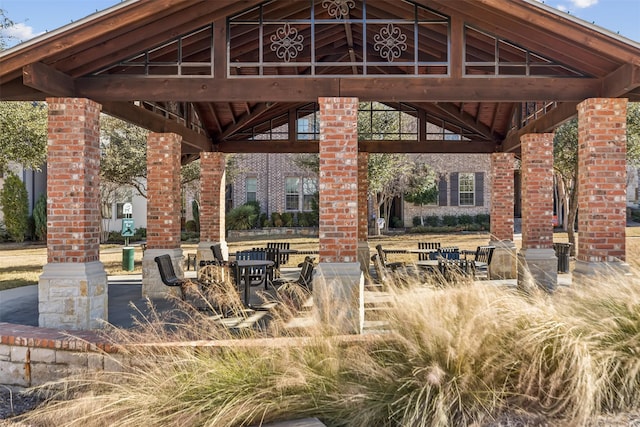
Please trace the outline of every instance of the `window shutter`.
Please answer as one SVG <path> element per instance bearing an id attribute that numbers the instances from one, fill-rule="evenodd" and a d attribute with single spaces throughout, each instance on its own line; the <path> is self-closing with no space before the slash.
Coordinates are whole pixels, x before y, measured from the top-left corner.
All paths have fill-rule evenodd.
<path id="1" fill-rule="evenodd" d="M 476 172 L 475 175 L 475 206 L 484 206 L 484 172 Z"/>
<path id="2" fill-rule="evenodd" d="M 438 185 L 438 205 L 441 206 L 447 206 L 447 185 L 446 176 L 442 175 L 439 180 Z"/>
<path id="3" fill-rule="evenodd" d="M 450 202 L 451 206 L 459 206 L 459 174 L 456 172 L 450 174 Z"/>

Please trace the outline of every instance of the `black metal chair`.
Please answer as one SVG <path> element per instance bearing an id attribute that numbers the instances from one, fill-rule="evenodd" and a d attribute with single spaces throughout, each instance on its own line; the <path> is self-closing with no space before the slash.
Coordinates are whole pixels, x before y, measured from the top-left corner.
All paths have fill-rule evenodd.
<path id="1" fill-rule="evenodd" d="M 406 268 L 407 264 L 404 262 L 388 262 L 386 253 L 383 249 L 381 244 L 377 244 L 376 247 L 377 254 L 381 263 L 383 267 L 388 269 L 395 270 L 401 268 Z"/>
<path id="2" fill-rule="evenodd" d="M 172 287 L 180 287 L 180 295 L 182 300 L 185 300 L 185 290 L 186 286 L 189 282 L 188 280 L 177 277 L 173 265 L 170 255 L 166 254 L 155 257 L 154 260 L 158 267 L 162 282 L 167 286 Z"/>
<path id="3" fill-rule="evenodd" d="M 472 260 L 460 259 L 454 259 L 438 258 L 438 271 L 445 282 L 452 282 L 459 278 L 470 277 L 472 280 L 475 276 L 475 264 Z"/>
<path id="4" fill-rule="evenodd" d="M 478 246 L 474 255 L 473 263 L 474 261 L 475 274 L 477 278 L 489 278 L 489 266 L 491 262 L 495 248 L 495 246 Z"/>
<path id="5" fill-rule="evenodd" d="M 214 258 L 215 261 L 220 265 L 227 265 L 228 263 L 224 258 L 221 247 L 222 246 L 218 243 L 211 246 L 210 248 L 213 254 Z"/>
<path id="6" fill-rule="evenodd" d="M 273 285 L 279 291 L 287 286 L 294 285 L 298 285 L 310 291 L 312 290 L 312 284 L 314 268 L 314 263 L 311 257 L 307 256 L 303 262 L 301 268 L 298 278 L 294 280 L 278 278 L 273 280 Z"/>
<path id="7" fill-rule="evenodd" d="M 284 265 L 288 263 L 290 254 L 286 251 L 290 251 L 290 242 L 267 242 L 267 248 L 279 249 L 278 262 L 277 260 L 278 267 Z"/>
<path id="8" fill-rule="evenodd" d="M 439 242 L 418 242 L 418 249 L 423 250 L 439 250 L 441 247 L 441 243 Z M 423 261 L 431 259 L 429 257 L 430 253 L 419 253 L 418 256 L 418 261 Z"/>

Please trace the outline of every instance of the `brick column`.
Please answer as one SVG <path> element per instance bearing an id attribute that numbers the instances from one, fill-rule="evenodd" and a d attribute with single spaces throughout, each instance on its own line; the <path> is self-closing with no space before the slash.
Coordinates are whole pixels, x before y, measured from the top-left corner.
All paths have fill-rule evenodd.
<path id="1" fill-rule="evenodd" d="M 557 260 L 553 246 L 553 133 L 523 135 L 521 139 L 522 163 L 522 249 L 518 256 L 522 268 L 518 270 L 518 286 L 526 286 L 530 279 L 546 290 L 553 291 L 557 284 Z"/>
<path id="2" fill-rule="evenodd" d="M 626 251 L 625 241 L 626 225 L 626 127 L 627 99 L 589 99 L 578 105 L 578 169 L 579 173 L 578 202 L 578 247 L 575 273 L 589 275 L 598 270 L 606 270 L 612 267 L 625 267 Z"/>
<path id="3" fill-rule="evenodd" d="M 202 152 L 200 158 L 201 165 L 200 186 L 200 242 L 198 246 L 196 259 L 198 264 L 202 260 L 210 260 L 214 258 L 210 247 L 216 243 L 220 243 L 224 255 L 228 255 L 228 249 L 225 237 L 225 177 L 226 157 L 224 153 L 218 152 Z"/>
<path id="4" fill-rule="evenodd" d="M 357 127 L 358 98 L 319 98 L 320 114 L 320 141 L 319 154 L 320 158 L 319 197 L 320 220 L 319 229 L 320 251 L 319 280 L 314 280 L 314 301 L 322 320 L 345 332 L 358 332 L 362 330 L 364 318 L 363 299 L 364 281 L 357 258 L 358 236 L 358 150 Z"/>
<path id="5" fill-rule="evenodd" d="M 512 279 L 517 277 L 516 247 L 513 240 L 514 234 L 514 183 L 515 155 L 511 153 L 493 153 L 491 159 L 491 199 L 490 222 L 491 236 L 490 245 L 496 246 L 489 270 L 489 278 Z"/>
<path id="6" fill-rule="evenodd" d="M 39 325 L 43 327 L 73 329 L 94 329 L 102 326 L 101 320 L 108 320 L 107 276 L 103 264 L 99 261 L 100 239 L 100 212 L 99 173 L 100 163 L 99 118 L 101 106 L 91 100 L 67 98 L 48 98 L 48 153 L 47 176 L 47 262 L 39 279 Z"/>
<path id="7" fill-rule="evenodd" d="M 370 261 L 370 251 L 368 243 L 368 167 L 369 153 L 365 152 L 359 152 L 358 155 L 358 261 L 362 269 L 366 276 Z"/>
<path id="8" fill-rule="evenodd" d="M 170 254 L 173 261 L 175 272 L 179 277 L 183 276 L 183 257 L 180 238 L 180 221 L 181 205 L 180 170 L 181 136 L 170 133 L 163 134 L 157 133 L 149 133 L 147 147 L 147 248 L 143 257 L 142 264 L 143 268 L 142 291 L 143 296 L 154 298 L 165 296 L 169 291 L 175 292 L 176 288 L 169 288 L 162 284 L 154 258 L 159 255 Z"/>

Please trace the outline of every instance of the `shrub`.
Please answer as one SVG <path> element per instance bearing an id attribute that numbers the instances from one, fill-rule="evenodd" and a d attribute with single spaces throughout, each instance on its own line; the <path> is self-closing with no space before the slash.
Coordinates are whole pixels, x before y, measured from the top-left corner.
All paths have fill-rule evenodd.
<path id="1" fill-rule="evenodd" d="M 25 186 L 18 176 L 10 171 L 5 179 L 4 185 L 0 194 L 0 202 L 2 206 L 6 231 L 14 242 L 23 242 L 28 228 L 28 194 Z"/>
<path id="2" fill-rule="evenodd" d="M 258 227 L 266 227 L 270 226 L 269 223 L 268 215 L 266 213 L 262 212 L 259 215 L 258 223 Z"/>
<path id="3" fill-rule="evenodd" d="M 256 210 L 255 205 L 249 204 L 245 204 L 231 210 L 226 216 L 226 230 L 248 230 L 254 228 L 256 221 L 259 216 L 258 212 Z"/>
<path id="4" fill-rule="evenodd" d="M 488 214 L 478 214 L 475 216 L 475 220 L 474 222 L 478 224 L 486 224 L 490 223 L 490 215 Z"/>
<path id="5" fill-rule="evenodd" d="M 195 231 L 199 232 L 200 230 L 200 219 L 199 208 L 199 204 L 197 200 L 193 200 L 192 203 L 192 212 L 195 229 L 190 231 Z"/>
<path id="6" fill-rule="evenodd" d="M 185 224 L 185 231 L 190 232 L 195 232 L 197 231 L 197 227 L 196 222 L 195 220 L 187 220 Z"/>
<path id="7" fill-rule="evenodd" d="M 475 219 L 475 217 L 467 214 L 463 214 L 458 217 L 458 224 L 462 225 L 466 225 L 473 224 Z"/>
<path id="8" fill-rule="evenodd" d="M 34 224 L 34 229 L 35 237 L 39 240 L 45 240 L 47 232 L 47 201 L 46 194 L 42 194 L 38 199 L 35 204 L 33 212 Z"/>
<path id="9" fill-rule="evenodd" d="M 283 221 L 280 213 L 276 212 L 272 212 L 271 217 L 271 222 L 274 227 L 282 227 L 283 225 Z"/>
<path id="10" fill-rule="evenodd" d="M 303 227 L 312 227 L 317 225 L 318 224 L 318 220 L 314 212 L 299 212 L 298 215 L 298 226 Z"/>
<path id="11" fill-rule="evenodd" d="M 424 218 L 424 221 L 425 225 L 429 226 L 436 227 L 440 225 L 440 220 L 439 216 L 435 215 L 429 215 Z"/>
<path id="12" fill-rule="evenodd" d="M 281 216 L 284 228 L 285 227 L 293 227 L 294 223 L 294 218 L 292 213 L 286 212 L 284 213 L 282 213 Z"/>
<path id="13" fill-rule="evenodd" d="M 420 226 L 422 225 L 422 221 L 420 216 L 414 216 L 412 219 L 412 225 L 415 227 Z"/>
<path id="14" fill-rule="evenodd" d="M 393 228 L 400 228 L 404 227 L 404 223 L 402 219 L 398 217 L 394 216 L 390 218 L 390 227 Z"/>
<path id="15" fill-rule="evenodd" d="M 442 217 L 442 221 L 443 225 L 451 227 L 458 225 L 458 217 L 454 215 L 445 215 Z"/>

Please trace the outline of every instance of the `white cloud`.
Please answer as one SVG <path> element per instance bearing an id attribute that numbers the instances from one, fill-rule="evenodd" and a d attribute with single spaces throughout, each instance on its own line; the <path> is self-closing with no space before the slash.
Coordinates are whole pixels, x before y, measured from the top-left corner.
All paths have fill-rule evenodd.
<path id="1" fill-rule="evenodd" d="M 557 9 L 563 12 L 568 12 L 568 8 L 566 6 L 559 4 L 561 5 L 556 6 L 556 10 Z"/>
<path id="2" fill-rule="evenodd" d="M 23 23 L 17 23 L 12 26 L 8 28 L 1 30 L 2 36 L 14 41 L 20 42 L 28 40 L 38 35 L 34 33 L 33 28 Z"/>
<path id="3" fill-rule="evenodd" d="M 596 5 L 598 2 L 598 0 L 571 0 L 571 3 L 577 8 L 587 8 Z"/>

